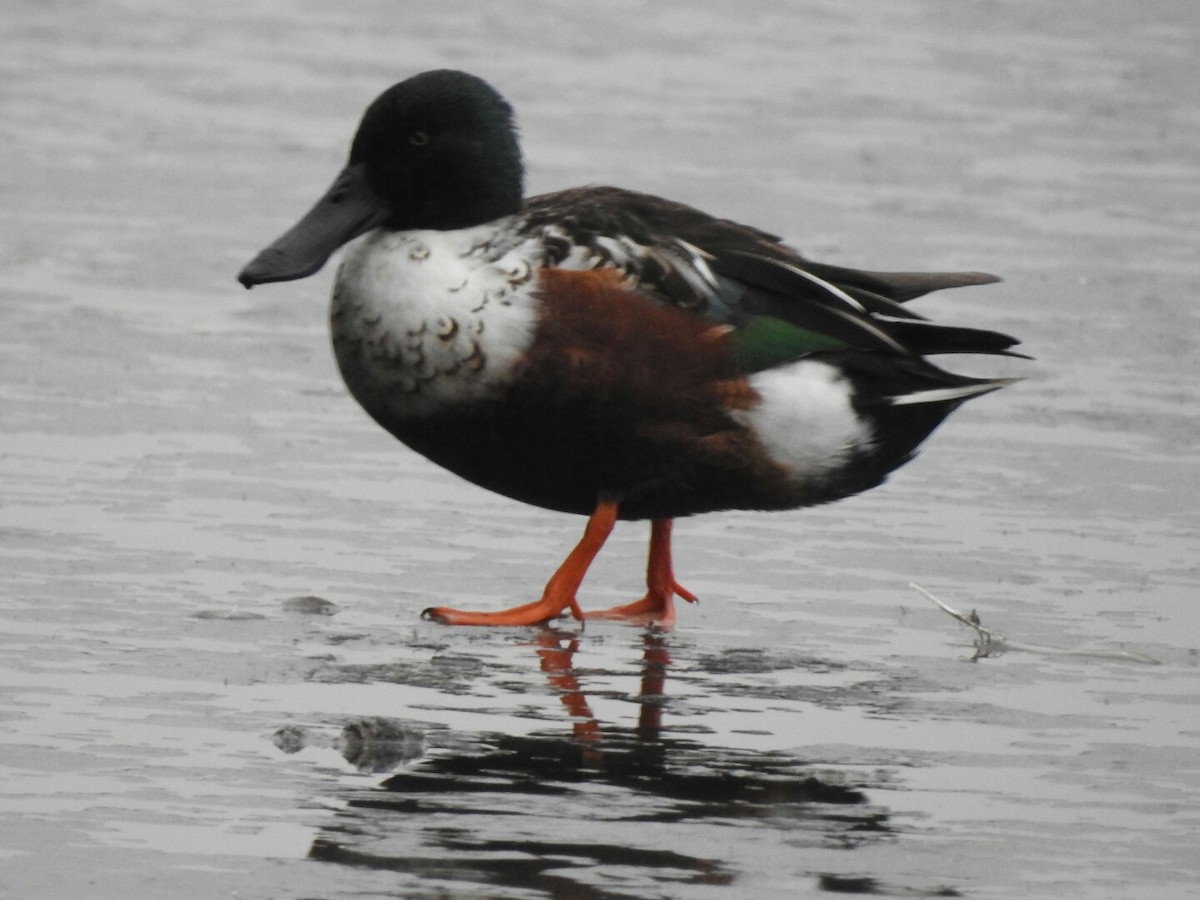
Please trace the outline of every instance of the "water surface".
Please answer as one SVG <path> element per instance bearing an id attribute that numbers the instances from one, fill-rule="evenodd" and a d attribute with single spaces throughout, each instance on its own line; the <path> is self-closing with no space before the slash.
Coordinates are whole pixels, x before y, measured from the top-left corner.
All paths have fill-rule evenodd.
<path id="1" fill-rule="evenodd" d="M 8 13 L 0 94 L 0 419 L 0 893 L 14 897 L 793 897 L 827 893 L 991 897 L 1194 896 L 1200 793 L 1197 440 L 1200 82 L 1200 28 L 1190 2 L 1091 3 L 1086 18 L 1042 4 L 834 3 L 533 5 L 242 3 L 186 8 L 153 0 L 100 4 L 16 2 Z M 817 258 L 856 266 L 990 269 L 1005 283 L 922 301 L 930 315 L 1019 334 L 1037 361 L 979 361 L 984 370 L 1028 379 L 963 410 L 885 488 L 828 508 L 777 515 L 727 514 L 678 523 L 677 570 L 701 600 L 669 635 L 610 625 L 489 631 L 443 629 L 416 616 L 433 602 L 485 607 L 529 600 L 579 534 L 580 520 L 521 507 L 457 481 L 396 445 L 349 401 L 331 362 L 324 321 L 330 274 L 246 294 L 232 275 L 322 190 L 338 167 L 362 106 L 390 82 L 437 65 L 467 68 L 493 80 L 518 107 L 534 191 L 605 181 L 656 192 L 785 234 Z M 585 607 L 625 602 L 639 591 L 646 529 L 622 524 L 585 586 Z M 1016 651 L 972 663 L 972 634 L 907 586 L 914 580 L 1019 643 L 1098 651 L 1093 657 Z M 1103 658 L 1123 650 L 1154 656 L 1159 666 Z"/>

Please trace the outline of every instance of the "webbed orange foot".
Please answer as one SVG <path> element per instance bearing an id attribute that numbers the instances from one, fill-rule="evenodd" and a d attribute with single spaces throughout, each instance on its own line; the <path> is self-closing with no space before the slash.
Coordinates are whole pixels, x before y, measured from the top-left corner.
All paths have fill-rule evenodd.
<path id="1" fill-rule="evenodd" d="M 585 619 L 614 620 L 637 625 L 656 625 L 663 628 L 672 628 L 677 618 L 674 605 L 674 596 L 678 596 L 687 601 L 694 603 L 699 602 L 695 596 L 674 582 L 670 591 L 666 592 L 651 591 L 642 599 L 629 604 L 614 607 L 585 614 Z"/>
<path id="2" fill-rule="evenodd" d="M 503 610 L 491 611 L 474 611 L 445 607 L 431 607 L 422 611 L 420 618 L 448 625 L 507 626 L 522 626 L 538 624 L 557 619 L 568 609 L 574 618 L 582 620 L 583 615 L 573 596 L 566 599 L 544 596 L 540 600 Z"/>
<path id="3" fill-rule="evenodd" d="M 556 619 L 568 610 L 575 619 L 583 620 L 584 616 L 575 598 L 578 589 L 590 565 L 610 534 L 616 519 L 618 507 L 615 501 L 601 501 L 589 518 L 583 537 L 548 581 L 541 599 L 509 609 L 489 612 L 463 610 L 447 607 L 431 607 L 420 613 L 423 619 L 451 625 L 504 626 L 524 626 L 538 624 Z"/>

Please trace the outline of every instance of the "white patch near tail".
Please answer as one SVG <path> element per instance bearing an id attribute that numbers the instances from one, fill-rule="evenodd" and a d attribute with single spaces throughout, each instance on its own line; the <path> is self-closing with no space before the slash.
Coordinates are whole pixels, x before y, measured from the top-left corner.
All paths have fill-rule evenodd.
<path id="1" fill-rule="evenodd" d="M 770 457 L 778 464 L 790 470 L 799 482 L 817 479 L 844 466 L 855 451 L 869 446 L 875 438 L 870 424 L 856 413 L 852 405 L 853 385 L 835 367 L 814 360 L 801 360 L 789 365 L 757 373 L 750 377 L 750 385 L 760 396 L 760 402 L 751 409 L 732 413 L 740 423 L 754 430 Z"/>
<path id="2" fill-rule="evenodd" d="M 896 396 L 890 398 L 892 405 L 897 406 L 927 403 L 942 403 L 963 400 L 999 389 L 1010 382 L 1005 379 L 997 379 L 992 381 L 949 388 L 941 388 L 922 391 Z"/>

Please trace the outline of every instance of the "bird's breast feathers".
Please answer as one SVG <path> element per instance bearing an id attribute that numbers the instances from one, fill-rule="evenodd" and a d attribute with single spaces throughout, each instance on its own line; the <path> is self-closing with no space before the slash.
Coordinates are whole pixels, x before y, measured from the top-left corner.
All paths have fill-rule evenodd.
<path id="1" fill-rule="evenodd" d="M 507 381 L 531 344 L 537 322 L 536 299 L 539 253 L 531 240 L 507 247 L 497 246 L 495 225 L 452 231 L 373 231 L 350 246 L 337 276 L 330 315 L 337 361 L 352 392 L 374 415 L 419 416 L 488 397 Z"/>

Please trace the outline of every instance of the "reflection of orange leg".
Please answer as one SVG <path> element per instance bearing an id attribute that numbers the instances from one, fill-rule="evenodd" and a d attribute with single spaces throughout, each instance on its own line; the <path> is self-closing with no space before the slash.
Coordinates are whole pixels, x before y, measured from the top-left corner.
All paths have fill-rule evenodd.
<path id="1" fill-rule="evenodd" d="M 697 602 L 697 598 L 675 581 L 672 567 L 670 542 L 672 519 L 655 519 L 652 523 L 647 571 L 647 593 L 643 599 L 629 604 L 586 614 L 587 618 L 622 620 L 638 624 L 651 623 L 670 628 L 675 623 L 674 596 L 678 596 L 689 602 Z"/>
<path id="2" fill-rule="evenodd" d="M 618 506 L 615 501 L 602 500 L 589 518 L 583 537 L 549 580 L 539 600 L 506 610 L 490 612 L 465 611 L 446 607 L 427 608 L 422 614 L 422 618 L 452 625 L 477 625 L 518 626 L 536 624 L 557 618 L 568 608 L 576 619 L 583 620 L 583 614 L 576 600 L 576 593 L 590 565 L 610 534 L 616 519 Z"/>
<path id="3" fill-rule="evenodd" d="M 550 684 L 561 692 L 559 697 L 569 713 L 575 720 L 572 726 L 575 736 L 581 740 L 594 741 L 600 737 L 600 726 L 591 710 L 573 666 L 573 657 L 579 646 L 578 640 L 573 637 L 567 637 L 547 627 L 539 631 L 535 638 L 541 668 Z M 566 646 L 561 645 L 563 640 L 567 641 Z"/>
<path id="4" fill-rule="evenodd" d="M 643 638 L 644 645 L 640 703 L 637 733 L 642 740 L 658 740 L 661 733 L 665 679 L 671 662 L 665 636 L 648 631 Z"/>

